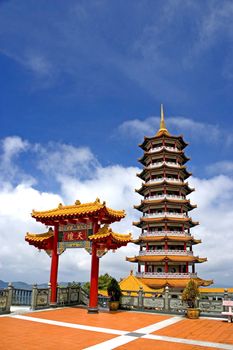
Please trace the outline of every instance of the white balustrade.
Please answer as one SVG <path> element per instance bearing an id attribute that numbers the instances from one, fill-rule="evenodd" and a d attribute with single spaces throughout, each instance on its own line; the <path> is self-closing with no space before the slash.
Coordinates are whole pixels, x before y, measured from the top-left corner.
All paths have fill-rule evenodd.
<path id="1" fill-rule="evenodd" d="M 185 232 L 179 231 L 171 231 L 165 230 L 167 231 L 163 230 L 165 231 L 143 231 L 145 232 L 141 233 L 141 236 L 180 236 L 184 237 L 186 236 L 190 236 L 190 234 Z"/>
<path id="2" fill-rule="evenodd" d="M 158 249 L 156 250 L 143 250 L 139 252 L 140 257 L 141 256 L 154 255 L 174 255 L 181 256 L 179 255 L 186 256 L 193 256 L 193 252 L 192 251 L 182 250 L 162 250 Z"/>
<path id="3" fill-rule="evenodd" d="M 182 183 L 184 182 L 180 179 L 175 178 L 161 177 L 162 178 L 157 178 L 151 179 L 147 181 L 146 180 L 146 184 L 150 183 L 159 182 L 167 181 L 170 182 Z"/>
<path id="4" fill-rule="evenodd" d="M 163 162 L 158 162 L 149 164 L 147 167 L 150 168 L 156 168 L 161 166 L 162 165 L 166 165 L 178 168 L 179 168 L 182 166 L 178 163 L 177 163 L 166 161 L 161 161 Z"/>
<path id="5" fill-rule="evenodd" d="M 161 195 L 157 195 L 153 196 L 145 197 L 145 200 L 150 200 L 163 199 L 167 199 L 165 198 L 170 199 L 168 198 L 178 200 L 183 200 L 186 198 L 183 196 L 173 195 L 167 194 L 163 194 Z"/>
<path id="6" fill-rule="evenodd" d="M 184 218 L 188 217 L 186 213 L 182 213 L 170 212 L 163 212 L 159 213 L 143 213 L 143 216 L 146 217 L 171 217 Z"/>
<path id="7" fill-rule="evenodd" d="M 183 279 L 192 278 L 197 278 L 197 273 L 168 273 L 160 272 L 162 273 L 150 272 L 143 272 L 141 273 L 137 272 L 136 275 L 137 277 L 141 278 L 145 277 L 143 278 L 185 278 Z"/>
<path id="8" fill-rule="evenodd" d="M 159 147 L 152 148 L 147 152 L 151 153 L 158 152 L 164 149 L 165 150 L 167 150 L 175 152 L 179 152 L 179 149 L 174 147 L 166 146 L 161 146 Z"/>

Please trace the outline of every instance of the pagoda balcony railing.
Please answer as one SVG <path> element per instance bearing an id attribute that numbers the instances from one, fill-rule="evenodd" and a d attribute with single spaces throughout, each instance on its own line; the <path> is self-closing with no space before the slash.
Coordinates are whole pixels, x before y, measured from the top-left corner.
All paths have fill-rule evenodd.
<path id="1" fill-rule="evenodd" d="M 179 231 L 171 231 L 165 230 L 163 231 L 143 231 L 145 232 L 141 233 L 141 236 L 180 236 L 184 237 L 187 236 L 191 236 L 190 234 L 185 232 Z"/>
<path id="2" fill-rule="evenodd" d="M 181 256 L 179 255 L 186 256 L 193 256 L 193 252 L 192 251 L 184 250 L 162 250 L 158 249 L 156 250 L 143 250 L 139 252 L 140 257 L 141 256 L 150 255 L 174 255 Z"/>
<path id="3" fill-rule="evenodd" d="M 185 198 L 186 197 L 182 196 L 167 194 L 163 194 L 161 195 L 157 195 L 153 196 L 145 197 L 145 200 L 164 199 L 168 198 L 178 200 L 184 200 Z"/>
<path id="4" fill-rule="evenodd" d="M 158 162 L 149 164 L 147 167 L 149 168 L 153 168 L 160 167 L 162 165 L 166 165 L 178 168 L 179 168 L 182 166 L 178 163 L 177 163 L 166 161 L 162 161 L 164 162 Z"/>
<path id="5" fill-rule="evenodd" d="M 182 218 L 186 218 L 189 216 L 185 213 L 168 212 L 162 212 L 160 213 L 143 213 L 143 217 L 172 217 Z"/>
<path id="6" fill-rule="evenodd" d="M 174 147 L 166 146 L 162 146 L 158 147 L 152 148 L 148 151 L 149 153 L 158 152 L 164 149 L 165 150 L 167 150 L 175 152 L 179 152 L 179 149 Z"/>
<path id="7" fill-rule="evenodd" d="M 145 277 L 143 278 L 182 278 L 186 279 L 193 278 L 197 278 L 197 273 L 168 273 L 160 272 L 162 273 L 150 272 L 137 272 L 136 275 L 137 277 L 141 278 Z"/>
<path id="8" fill-rule="evenodd" d="M 184 182 L 180 179 L 175 178 L 161 177 L 162 178 L 157 178 L 151 179 L 147 181 L 146 180 L 146 184 L 150 183 L 159 182 L 167 181 L 170 182 L 182 183 Z"/>

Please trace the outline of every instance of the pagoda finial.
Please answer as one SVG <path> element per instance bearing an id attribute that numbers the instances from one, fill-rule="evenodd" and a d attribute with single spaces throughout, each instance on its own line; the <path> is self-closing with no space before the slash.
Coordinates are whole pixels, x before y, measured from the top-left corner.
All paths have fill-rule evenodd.
<path id="1" fill-rule="evenodd" d="M 165 122 L 164 115 L 163 104 L 161 104 L 161 109 L 160 124 L 160 128 L 157 133 L 156 136 L 159 136 L 163 134 L 169 135 L 169 133 L 166 127 Z"/>

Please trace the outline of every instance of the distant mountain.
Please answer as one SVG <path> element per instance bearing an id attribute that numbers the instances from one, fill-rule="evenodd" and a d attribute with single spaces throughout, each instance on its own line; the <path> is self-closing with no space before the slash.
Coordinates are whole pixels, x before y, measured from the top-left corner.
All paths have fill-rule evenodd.
<path id="1" fill-rule="evenodd" d="M 26 289 L 31 290 L 33 286 L 32 284 L 29 284 L 25 282 L 19 281 L 15 281 L 17 282 L 12 282 L 13 287 L 20 289 Z M 7 288 L 9 282 L 7 282 L 0 280 L 0 289 Z M 47 288 L 48 286 L 48 284 L 46 283 L 36 285 L 40 288 Z M 69 282 L 59 282 L 59 285 L 62 286 L 67 286 Z M 81 286 L 82 285 L 86 282 L 80 282 Z"/>
<path id="2" fill-rule="evenodd" d="M 8 284 L 8 283 L 1 280 L 0 281 L 0 288 L 7 288 Z"/>

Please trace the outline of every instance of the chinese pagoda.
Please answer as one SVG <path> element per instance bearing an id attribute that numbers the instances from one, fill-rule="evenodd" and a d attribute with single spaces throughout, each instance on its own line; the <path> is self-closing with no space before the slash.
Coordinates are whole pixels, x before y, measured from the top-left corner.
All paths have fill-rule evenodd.
<path id="1" fill-rule="evenodd" d="M 152 137 L 144 137 L 143 143 L 139 145 L 145 153 L 139 160 L 144 167 L 142 171 L 137 176 L 143 180 L 141 188 L 135 191 L 144 197 L 140 204 L 134 207 L 142 213 L 142 215 L 139 222 L 133 222 L 135 226 L 141 228 L 141 233 L 138 239 L 133 241 L 141 247 L 138 256 L 125 258 L 130 262 L 136 262 L 138 265 L 137 277 L 141 279 L 147 286 L 156 289 L 167 286 L 178 290 L 183 289 L 191 278 L 195 280 L 199 286 L 207 286 L 214 282 L 199 279 L 195 271 L 195 264 L 204 262 L 208 259 L 195 256 L 193 250 L 193 246 L 202 242 L 194 238 L 190 233 L 190 229 L 198 224 L 189 216 L 189 212 L 197 206 L 190 204 L 190 200 L 185 197 L 195 190 L 190 188 L 187 179 L 192 174 L 187 171 L 185 164 L 189 160 L 184 153 L 184 150 L 187 145 L 182 136 L 174 136 L 169 133 L 165 125 L 163 107 L 161 104 L 161 116 L 160 127 L 156 135 Z"/>

